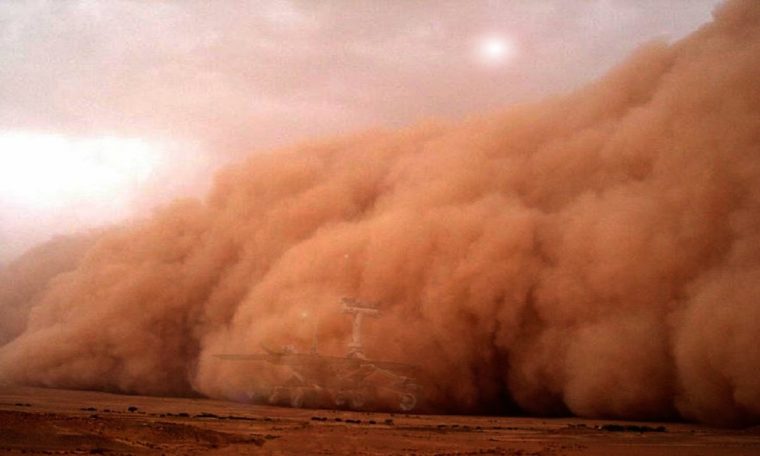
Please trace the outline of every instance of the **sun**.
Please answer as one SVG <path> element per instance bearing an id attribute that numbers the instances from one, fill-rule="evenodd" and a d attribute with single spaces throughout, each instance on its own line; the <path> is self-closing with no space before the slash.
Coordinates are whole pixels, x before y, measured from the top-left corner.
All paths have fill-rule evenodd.
<path id="1" fill-rule="evenodd" d="M 490 65 L 498 65 L 507 63 L 517 55 L 517 47 L 515 42 L 512 38 L 502 35 L 488 35 L 480 38 L 476 43 L 476 53 L 478 58 L 482 63 Z"/>
<path id="2" fill-rule="evenodd" d="M 6 205 L 36 211 L 52 211 L 74 206 L 83 206 L 119 210 L 121 205 L 125 205 L 134 192 L 146 181 L 162 161 L 162 151 L 153 144 L 139 139 L 108 136 L 92 138 L 74 138 L 61 135 L 29 133 L 0 133 L 0 202 Z"/>

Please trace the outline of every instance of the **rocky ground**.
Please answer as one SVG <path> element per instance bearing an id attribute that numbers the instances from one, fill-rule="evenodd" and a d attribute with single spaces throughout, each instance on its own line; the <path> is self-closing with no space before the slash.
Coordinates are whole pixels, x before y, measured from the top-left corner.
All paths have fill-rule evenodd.
<path id="1" fill-rule="evenodd" d="M 741 429 L 721 429 L 682 423 L 640 423 L 586 420 L 574 418 L 554 419 L 398 414 L 280 408 L 201 399 L 143 397 L 69 390 L 0 386 L 0 454 L 107 454 L 111 455 L 154 454 L 322 454 L 371 455 L 378 454 L 467 455 L 487 454 L 533 456 L 546 455 L 760 455 L 760 428 Z"/>

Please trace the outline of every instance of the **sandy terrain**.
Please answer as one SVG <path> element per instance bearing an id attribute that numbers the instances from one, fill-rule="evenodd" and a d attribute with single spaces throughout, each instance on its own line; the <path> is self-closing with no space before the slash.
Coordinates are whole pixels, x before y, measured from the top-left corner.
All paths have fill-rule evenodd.
<path id="1" fill-rule="evenodd" d="M 7 454 L 305 454 L 365 454 L 469 455 L 474 454 L 539 455 L 584 455 L 588 454 L 655 455 L 755 455 L 760 454 L 760 428 L 728 430 L 688 424 L 656 423 L 626 423 L 569 418 L 557 419 L 392 414 L 282 408 L 242 404 L 205 399 L 165 398 L 118 395 L 106 393 L 19 387 L 0 387 L 0 453 Z M 639 425 L 639 430 L 624 427 Z"/>

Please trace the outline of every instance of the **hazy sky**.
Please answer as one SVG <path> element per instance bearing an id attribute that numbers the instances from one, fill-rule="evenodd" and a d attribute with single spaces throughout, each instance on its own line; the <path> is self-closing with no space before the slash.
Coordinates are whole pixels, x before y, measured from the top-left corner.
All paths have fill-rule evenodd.
<path id="1" fill-rule="evenodd" d="M 653 39 L 676 40 L 708 20 L 717 0 L 312 1 L 22 1 L 0 0 L 0 265 L 30 246 L 52 235 L 119 219 L 158 197 L 187 192 L 214 166 L 248 152 L 320 135 L 329 135 L 374 126 L 398 126 L 431 117 L 455 118 L 572 89 L 600 75 L 637 46 Z"/>

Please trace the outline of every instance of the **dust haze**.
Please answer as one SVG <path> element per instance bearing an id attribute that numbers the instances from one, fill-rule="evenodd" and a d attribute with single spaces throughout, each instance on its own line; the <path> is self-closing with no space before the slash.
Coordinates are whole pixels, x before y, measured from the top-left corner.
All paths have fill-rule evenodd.
<path id="1" fill-rule="evenodd" d="M 312 327 L 299 317 L 304 310 L 320 320 L 320 351 L 340 355 L 350 334 L 350 323 L 337 310 L 342 295 L 379 303 L 384 317 L 365 324 L 367 356 L 419 365 L 432 410 L 457 413 L 510 412 L 646 419 L 676 418 L 731 425 L 760 423 L 760 82 L 760 2 L 734 0 L 716 10 L 714 20 L 680 42 L 646 44 L 604 78 L 573 93 L 454 124 L 431 122 L 396 131 L 370 131 L 349 137 L 310 142 L 250 158 L 219 173 L 207 198 L 175 201 L 144 220 L 40 247 L 13 263 L 1 275 L 0 382 L 161 395 L 201 395 L 234 399 L 267 374 L 265 365 L 222 362 L 214 354 L 258 352 L 260 342 L 309 348 Z"/>

